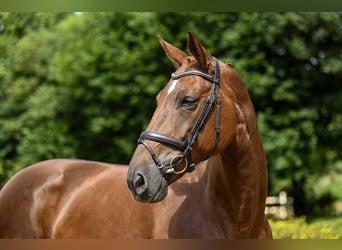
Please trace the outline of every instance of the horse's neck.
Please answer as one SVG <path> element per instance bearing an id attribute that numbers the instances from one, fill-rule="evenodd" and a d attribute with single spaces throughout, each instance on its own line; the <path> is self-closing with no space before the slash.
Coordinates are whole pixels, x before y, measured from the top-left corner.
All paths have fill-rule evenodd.
<path id="1" fill-rule="evenodd" d="M 265 157 L 255 117 L 251 117 L 248 123 L 242 121 L 238 124 L 236 137 L 230 146 L 223 152 L 211 158 L 208 162 L 208 190 L 208 195 L 212 197 L 223 208 L 223 212 L 227 215 L 232 222 L 237 225 L 236 230 L 243 234 L 250 234 L 254 223 L 261 223 L 260 219 L 263 219 L 265 201 L 267 190 L 267 173 Z"/>

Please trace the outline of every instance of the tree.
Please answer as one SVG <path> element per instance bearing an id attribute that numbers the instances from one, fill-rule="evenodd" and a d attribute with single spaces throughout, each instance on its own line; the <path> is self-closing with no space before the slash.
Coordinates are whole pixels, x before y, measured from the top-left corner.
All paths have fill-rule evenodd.
<path id="1" fill-rule="evenodd" d="M 47 132 L 43 124 L 40 120 L 44 117 L 44 112 L 40 113 L 42 106 L 38 106 L 40 101 L 42 105 L 48 104 L 51 105 L 48 98 L 44 99 L 46 86 L 40 86 L 39 93 L 44 95 L 31 96 L 31 92 L 38 88 L 40 81 L 45 84 L 45 71 L 46 65 L 52 52 L 53 47 L 49 48 L 51 38 L 46 31 L 42 33 L 42 38 L 36 36 L 40 30 L 52 27 L 62 19 L 70 14 L 63 13 L 61 14 L 37 13 L 1 13 L 0 16 L 0 55 L 0 135 L 0 180 L 3 181 L 25 166 L 19 163 L 27 164 L 26 158 L 38 159 L 38 155 L 45 154 L 43 149 L 46 145 L 42 144 L 43 140 L 35 152 L 29 152 L 21 157 L 19 152 L 26 148 L 31 150 L 38 144 L 31 144 L 23 139 L 26 135 L 39 141 L 42 136 L 35 138 L 29 131 L 29 127 L 34 127 L 39 123 L 35 129 Z M 40 119 L 33 122 L 30 120 L 30 116 L 35 116 Z M 31 103 L 35 109 L 31 110 Z M 50 111 L 45 110 L 45 115 Z M 50 135 L 42 138 L 50 138 Z"/>

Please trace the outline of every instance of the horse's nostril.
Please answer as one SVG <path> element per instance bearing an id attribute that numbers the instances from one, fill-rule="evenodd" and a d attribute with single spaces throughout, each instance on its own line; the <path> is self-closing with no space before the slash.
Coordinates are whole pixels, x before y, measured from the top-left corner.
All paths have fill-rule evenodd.
<path id="1" fill-rule="evenodd" d="M 136 176 L 134 180 L 134 187 L 137 194 L 139 195 L 145 192 L 146 189 L 145 180 L 144 176 L 142 174 L 138 173 L 137 175 L 136 173 Z"/>
<path id="2" fill-rule="evenodd" d="M 137 174 L 134 181 L 134 186 L 137 187 L 143 186 L 145 182 L 143 177 L 142 174 Z"/>

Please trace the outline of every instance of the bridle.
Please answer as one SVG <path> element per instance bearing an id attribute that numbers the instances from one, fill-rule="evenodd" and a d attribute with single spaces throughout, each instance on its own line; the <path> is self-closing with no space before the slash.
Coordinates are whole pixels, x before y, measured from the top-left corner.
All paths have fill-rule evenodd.
<path id="1" fill-rule="evenodd" d="M 199 76 L 209 81 L 213 84 L 204 104 L 204 106 L 195 124 L 186 138 L 182 141 L 164 134 L 152 131 L 143 131 L 138 140 L 138 144 L 142 144 L 150 154 L 153 160 L 160 170 L 165 174 L 180 174 L 186 171 L 186 170 L 190 172 L 194 170 L 196 164 L 193 161 L 191 154 L 193 147 L 197 141 L 200 132 L 207 120 L 213 108 L 214 102 L 216 99 L 216 115 L 215 138 L 214 144 L 211 150 L 206 157 L 208 159 L 215 150 L 218 142 L 220 130 L 220 68 L 219 61 L 215 58 L 213 58 L 216 64 L 215 69 L 215 75 L 213 76 L 197 70 L 192 70 L 179 73 L 171 73 L 171 80 L 176 80 L 186 76 Z M 177 155 L 171 159 L 169 164 L 163 164 L 146 141 L 146 140 L 164 144 L 184 152 L 180 155 Z M 186 164 L 183 170 L 176 171 L 172 165 L 180 160 L 185 160 Z"/>

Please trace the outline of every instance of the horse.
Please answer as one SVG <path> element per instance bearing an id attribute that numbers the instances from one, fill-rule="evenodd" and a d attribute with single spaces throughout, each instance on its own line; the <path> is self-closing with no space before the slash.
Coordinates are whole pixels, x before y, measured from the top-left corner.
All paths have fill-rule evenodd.
<path id="1" fill-rule="evenodd" d="M 146 131 L 142 132 L 138 140 L 138 144 L 128 166 L 74 159 L 53 159 L 37 163 L 22 170 L 12 177 L 0 192 L 0 238 L 122 238 L 126 239 L 143 238 L 165 239 L 170 238 L 272 238 L 272 232 L 264 214 L 267 189 L 267 170 L 265 156 L 257 124 L 253 105 L 242 80 L 230 65 L 223 63 L 210 55 L 193 32 L 188 33 L 188 47 L 189 55 L 167 42 L 159 36 L 159 40 L 166 54 L 176 69 L 167 85 L 160 92 L 157 97 L 157 107 Z"/>

